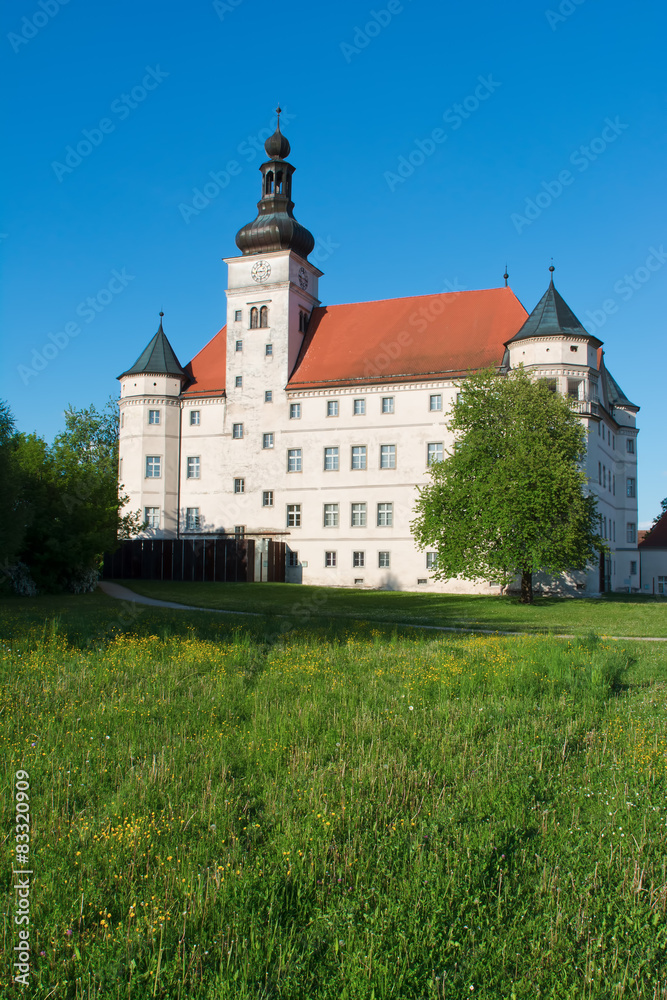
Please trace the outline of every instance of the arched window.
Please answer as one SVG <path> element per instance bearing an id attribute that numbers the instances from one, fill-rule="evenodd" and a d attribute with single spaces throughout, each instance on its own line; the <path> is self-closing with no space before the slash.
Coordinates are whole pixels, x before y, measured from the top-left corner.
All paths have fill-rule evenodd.
<path id="1" fill-rule="evenodd" d="M 262 306 L 260 312 L 260 327 L 264 328 L 268 327 L 268 306 Z"/>
<path id="2" fill-rule="evenodd" d="M 252 307 L 250 311 L 250 328 L 253 329 L 258 328 L 259 324 L 259 315 L 257 307 Z"/>
<path id="3" fill-rule="evenodd" d="M 275 191 L 276 195 L 282 194 L 283 175 L 282 171 L 278 171 L 276 178 L 276 187 Z"/>
<path id="4" fill-rule="evenodd" d="M 273 186 L 274 176 L 273 171 L 268 171 L 266 175 L 265 188 L 265 193 L 270 195 L 273 191 Z"/>

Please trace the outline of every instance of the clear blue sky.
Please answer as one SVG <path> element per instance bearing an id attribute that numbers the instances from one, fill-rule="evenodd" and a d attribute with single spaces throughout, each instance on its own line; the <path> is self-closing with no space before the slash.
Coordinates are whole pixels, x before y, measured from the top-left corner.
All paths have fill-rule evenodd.
<path id="1" fill-rule="evenodd" d="M 507 261 L 511 286 L 529 311 L 545 290 L 552 256 L 558 289 L 583 323 L 604 341 L 608 366 L 628 396 L 640 406 L 640 522 L 650 522 L 667 490 L 665 427 L 667 240 L 664 187 L 667 134 L 664 70 L 665 6 L 595 2 L 429 4 L 421 0 L 277 4 L 259 0 L 93 4 L 76 0 L 24 0 L 2 8 L 3 92 L 12 96 L 6 115 L 1 252 L 4 257 L 1 397 L 8 399 L 20 428 L 51 438 L 62 426 L 65 406 L 101 405 L 119 390 L 115 376 L 132 364 L 158 326 L 158 311 L 165 309 L 165 330 L 183 364 L 224 324 L 226 269 L 220 258 L 235 254 L 235 231 L 253 218 L 260 190 L 256 136 L 274 123 L 278 101 L 286 111 L 284 130 L 293 146 L 295 214 L 320 240 L 321 294 L 324 304 L 500 285 Z M 197 215 L 184 211 L 214 172 L 223 183 Z M 411 160 L 419 165 L 401 181 L 394 175 Z M 43 371 L 26 374 L 46 347 Z M 85 140 L 79 164 L 66 152 Z"/>

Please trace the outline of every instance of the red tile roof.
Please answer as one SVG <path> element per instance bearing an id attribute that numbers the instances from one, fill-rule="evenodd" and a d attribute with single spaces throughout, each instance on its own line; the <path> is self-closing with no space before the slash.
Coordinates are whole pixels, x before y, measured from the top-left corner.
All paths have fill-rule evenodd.
<path id="1" fill-rule="evenodd" d="M 660 518 L 650 531 L 646 534 L 639 546 L 642 550 L 654 548 L 667 549 L 667 511 Z"/>
<path id="2" fill-rule="evenodd" d="M 470 371 L 502 363 L 506 343 L 521 328 L 528 314 L 510 288 L 467 291 L 321 307 L 314 310 L 296 368 L 289 380 L 289 387 L 298 388 L 420 379 L 465 374 Z"/>
<path id="3" fill-rule="evenodd" d="M 181 395 L 185 396 L 221 395 L 225 389 L 226 365 L 226 326 L 224 326 L 184 368 L 187 375 L 193 380 Z"/>

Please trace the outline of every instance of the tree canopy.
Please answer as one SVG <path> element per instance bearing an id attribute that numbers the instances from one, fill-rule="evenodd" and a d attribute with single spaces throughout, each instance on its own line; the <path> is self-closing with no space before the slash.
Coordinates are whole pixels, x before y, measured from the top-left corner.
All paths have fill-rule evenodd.
<path id="1" fill-rule="evenodd" d="M 125 537 L 138 529 L 141 522 L 139 513 L 122 513 L 129 499 L 119 493 L 117 477 L 118 459 L 118 412 L 116 403 L 111 399 L 101 413 L 94 406 L 77 411 L 70 407 L 65 413 L 65 429 L 50 446 L 35 434 L 17 433 L 6 403 L 0 409 L 0 465 L 7 463 L 11 488 L 0 497 L 0 522 L 12 520 L 15 532 L 11 537 L 1 528 L 0 541 L 5 568 L 21 563 L 26 567 L 39 590 L 86 589 L 93 583 L 103 553 L 116 547 L 118 537 Z"/>
<path id="2" fill-rule="evenodd" d="M 589 491 L 583 466 L 587 435 L 569 400 L 553 391 L 545 379 L 533 380 L 521 367 L 501 376 L 490 369 L 469 375 L 462 384 L 447 427 L 455 437 L 455 449 L 444 460 L 430 465 L 431 481 L 420 490 L 412 530 L 419 547 L 436 549 L 435 578 L 484 579 L 506 585 L 520 575 L 522 600 L 532 602 L 532 574 L 540 571 L 552 574 L 585 568 L 605 546 L 600 536 L 595 497 Z"/>

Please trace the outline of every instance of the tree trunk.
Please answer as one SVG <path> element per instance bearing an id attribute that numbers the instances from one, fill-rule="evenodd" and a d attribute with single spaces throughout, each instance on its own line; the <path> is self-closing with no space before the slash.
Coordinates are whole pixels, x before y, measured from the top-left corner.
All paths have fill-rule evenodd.
<path id="1" fill-rule="evenodd" d="M 522 570 L 521 583 L 521 597 L 520 599 L 521 603 L 532 604 L 533 602 L 532 572 L 527 569 Z"/>

